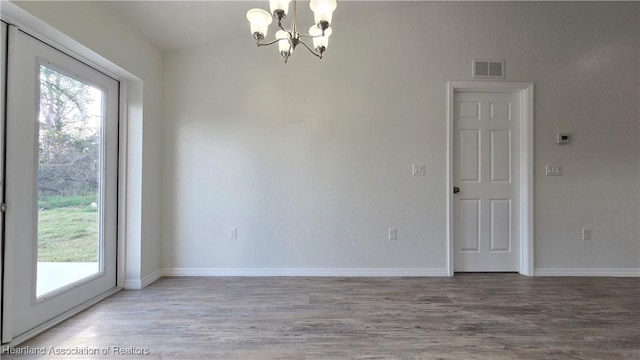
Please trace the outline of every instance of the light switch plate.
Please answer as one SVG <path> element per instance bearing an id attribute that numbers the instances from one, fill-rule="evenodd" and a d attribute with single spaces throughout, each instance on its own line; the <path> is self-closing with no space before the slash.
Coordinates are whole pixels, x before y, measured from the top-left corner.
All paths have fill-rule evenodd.
<path id="1" fill-rule="evenodd" d="M 562 176 L 562 165 L 551 165 L 547 164 L 546 167 L 546 176 Z"/>

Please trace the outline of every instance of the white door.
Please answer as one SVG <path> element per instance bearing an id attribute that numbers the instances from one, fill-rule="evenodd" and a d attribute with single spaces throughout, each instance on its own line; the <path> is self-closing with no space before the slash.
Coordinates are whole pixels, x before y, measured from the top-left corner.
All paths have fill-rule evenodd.
<path id="1" fill-rule="evenodd" d="M 453 206 L 454 271 L 465 272 L 502 272 L 519 271 L 520 244 L 519 239 L 519 160 L 519 130 L 520 122 L 519 95 L 514 93 L 476 92 L 455 92 L 453 107 L 453 183 L 454 187 Z"/>
<path id="2" fill-rule="evenodd" d="M 35 328 L 116 287 L 117 179 L 118 82 L 111 78 L 47 45 L 11 27 L 8 56 L 6 183 L 6 246 L 5 251 L 3 341 L 7 341 L 28 335 Z"/>

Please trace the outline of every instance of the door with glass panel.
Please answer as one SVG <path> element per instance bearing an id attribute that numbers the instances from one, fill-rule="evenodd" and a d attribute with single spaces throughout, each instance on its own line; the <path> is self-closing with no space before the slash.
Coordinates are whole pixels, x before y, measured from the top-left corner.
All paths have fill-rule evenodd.
<path id="1" fill-rule="evenodd" d="M 116 287 L 117 179 L 118 81 L 11 27 L 8 72 L 6 183 L 6 216 L 5 281 L 4 292 L 9 303 L 4 305 L 3 338 L 21 336 L 78 306 Z"/>

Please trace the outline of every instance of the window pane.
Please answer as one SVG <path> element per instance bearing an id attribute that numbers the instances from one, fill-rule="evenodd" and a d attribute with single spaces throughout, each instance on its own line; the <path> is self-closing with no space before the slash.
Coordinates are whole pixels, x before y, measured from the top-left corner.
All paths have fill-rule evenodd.
<path id="1" fill-rule="evenodd" d="M 101 90 L 65 75 L 49 67 L 40 65 L 39 151 L 38 176 L 38 214 L 37 297 L 99 273 L 101 260 L 100 211 L 101 129 L 103 113 L 103 94 Z"/>

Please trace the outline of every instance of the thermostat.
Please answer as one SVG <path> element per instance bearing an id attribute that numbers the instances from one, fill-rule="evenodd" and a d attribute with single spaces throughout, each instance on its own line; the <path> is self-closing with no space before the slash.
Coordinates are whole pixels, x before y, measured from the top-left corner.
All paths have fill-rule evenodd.
<path id="1" fill-rule="evenodd" d="M 570 135 L 568 134 L 557 134 L 557 139 L 556 143 L 559 144 L 569 144 L 571 139 Z"/>

